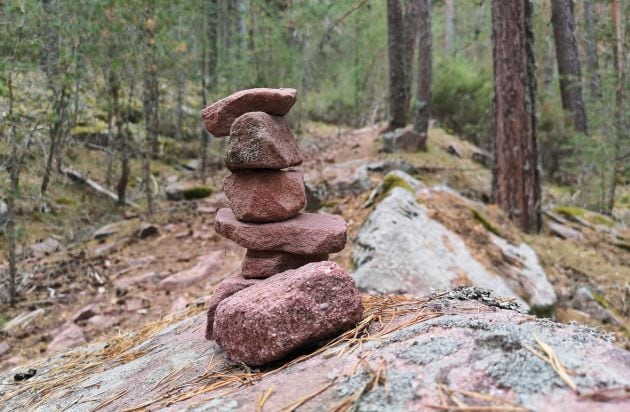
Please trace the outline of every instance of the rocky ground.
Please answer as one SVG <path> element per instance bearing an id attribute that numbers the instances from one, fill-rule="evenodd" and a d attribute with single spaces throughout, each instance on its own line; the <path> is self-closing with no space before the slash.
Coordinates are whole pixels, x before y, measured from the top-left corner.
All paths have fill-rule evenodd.
<path id="1" fill-rule="evenodd" d="M 364 318 L 357 326 L 337 338 L 264 369 L 251 369 L 241 364 L 230 362 L 218 345 L 204 340 L 205 315 L 190 315 L 146 327 L 136 334 L 126 334 L 105 343 L 94 344 L 30 364 L 39 374 L 24 383 L 17 383 L 5 376 L 0 397 L 4 411 L 31 408 L 39 410 L 181 410 L 200 411 L 299 410 L 370 411 L 393 410 L 483 410 L 522 411 L 533 410 L 618 411 L 630 407 L 627 391 L 630 384 L 630 354 L 608 342 L 610 337 L 587 327 L 557 324 L 515 311 L 514 304 L 493 298 L 482 289 L 460 288 L 448 293 L 441 293 L 425 298 L 397 296 L 363 296 Z"/>
<path id="2" fill-rule="evenodd" d="M 536 409 L 542 402 L 575 402 L 588 410 L 588 402 L 603 398 L 611 400 L 611 411 L 627 383 L 613 373 L 595 375 L 588 365 L 575 361 L 576 354 L 562 338 L 548 331 L 557 329 L 592 346 L 583 350 L 598 352 L 597 363 L 628 365 L 627 352 L 616 351 L 610 344 L 584 337 L 599 335 L 589 329 L 555 325 L 517 314 L 527 324 L 543 325 L 539 331 L 514 332 L 520 342 L 515 350 L 487 349 L 472 334 L 462 350 L 425 356 L 464 357 L 470 361 L 484 350 L 479 375 L 467 384 L 463 374 L 446 379 L 443 371 L 426 377 L 414 361 L 395 354 L 412 351 L 389 343 L 381 355 L 373 343 L 369 357 L 357 357 L 358 350 L 342 365 L 351 372 L 349 379 L 325 377 L 330 356 L 322 355 L 290 365 L 281 377 L 260 377 L 263 372 L 242 370 L 223 361 L 215 347 L 203 340 L 202 317 L 189 317 L 202 311 L 217 282 L 237 271 L 245 250 L 213 232 L 215 212 L 227 203 L 220 191 L 200 200 L 160 200 L 155 218 L 149 224 L 130 214 L 109 219 L 114 225 L 93 224 L 82 229 L 90 234 L 87 240 L 70 244 L 51 236 L 24 251 L 21 299 L 15 308 L 2 307 L 2 340 L 0 344 L 0 367 L 10 383 L 15 370 L 24 370 L 26 361 L 42 356 L 36 367 L 40 377 L 23 387 L 14 382 L 2 389 L 4 400 L 17 390 L 16 402 L 48 402 L 48 394 L 58 399 L 51 405 L 93 409 L 98 403 L 80 403 L 93 397 L 110 409 L 153 400 L 149 395 L 182 396 L 166 389 L 190 379 L 208 396 L 218 397 L 207 405 L 244 408 L 248 402 L 268 402 L 269 411 L 318 391 L 316 376 L 293 394 L 278 395 L 283 380 L 295 372 L 321 374 L 320 400 L 330 403 L 359 402 L 364 410 L 376 410 L 390 389 L 400 394 L 401 406 L 474 404 L 484 399 Z M 350 130 L 307 125 L 301 145 L 304 152 L 309 209 L 339 214 L 349 223 L 349 245 L 331 258 L 356 273 L 360 287 L 373 292 L 424 294 L 433 289 L 470 284 L 497 289 L 538 313 L 565 323 L 576 321 L 614 333 L 614 345 L 628 349 L 630 258 L 630 235 L 624 223 L 563 206 L 570 199 L 561 188 L 545 187 L 545 233 L 536 236 L 522 235 L 497 208 L 486 205 L 490 176 L 481 151 L 437 128 L 430 130 L 427 153 L 382 153 L 378 127 Z M 495 381 L 487 363 L 509 362 L 491 351 L 498 350 L 530 365 L 530 352 L 521 344 L 546 352 L 528 332 L 550 345 L 567 369 L 578 371 L 578 392 L 567 389 L 563 379 L 534 355 L 532 371 L 547 370 L 539 382 L 522 391 Z M 124 365 L 144 357 L 143 373 L 150 373 L 146 365 L 158 365 L 168 340 L 187 342 L 177 367 L 168 362 L 152 378 L 154 388 L 140 396 L 108 384 L 97 384 L 100 368 L 118 366 L 123 377 L 133 372 Z M 94 375 L 82 385 L 102 389 L 104 396 L 86 393 L 82 399 L 62 397 L 61 387 L 76 381 L 66 375 L 46 375 L 45 370 Z M 173 183 L 194 184 L 194 173 L 181 169 L 162 174 L 161 187 L 171 184 L 170 198 L 177 198 Z M 260 383 L 240 389 L 236 404 L 218 394 L 250 380 Z M 394 211 L 410 223 L 391 234 L 391 224 L 382 220 Z M 102 342 L 81 351 L 68 355 L 53 355 L 84 342 Z M 398 277 L 396 283 L 369 279 L 375 269 Z M 417 386 L 402 388 L 406 372 L 420 376 Z M 227 172 L 218 171 L 209 184 L 218 189 Z M 361 237 L 366 220 L 380 237 Z M 230 370 L 229 383 L 211 377 L 220 370 Z M 98 363 L 80 373 L 75 369 L 91 359 Z M 458 305 L 454 317 L 475 311 Z M 391 170 L 403 170 L 407 175 L 386 177 Z M 160 338 L 150 337 L 159 327 L 166 327 Z M 531 394 L 540 391 L 554 394 L 547 398 Z M 492 309 L 478 305 L 478 316 Z M 141 330 L 132 339 L 129 330 Z M 157 403 L 166 407 L 168 396 Z M 184 367 L 189 360 L 195 368 Z"/>

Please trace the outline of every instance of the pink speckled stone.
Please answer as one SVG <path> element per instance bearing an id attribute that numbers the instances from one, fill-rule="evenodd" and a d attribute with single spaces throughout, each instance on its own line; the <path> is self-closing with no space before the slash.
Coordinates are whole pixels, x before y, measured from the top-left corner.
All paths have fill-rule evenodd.
<path id="1" fill-rule="evenodd" d="M 251 169 L 282 169 L 301 164 L 303 159 L 293 132 L 284 118 L 261 112 L 251 112 L 243 115 L 234 121 L 231 129 L 229 143 L 225 158 L 226 166 L 231 171 Z"/>
<path id="2" fill-rule="evenodd" d="M 241 276 L 234 276 L 223 280 L 215 289 L 213 295 L 208 303 L 207 322 L 205 335 L 206 339 L 211 340 L 213 339 L 213 327 L 216 309 L 219 304 L 225 299 L 242 290 L 258 283 L 261 280 L 253 279 L 246 279 Z"/>
<path id="3" fill-rule="evenodd" d="M 274 222 L 286 220 L 297 215 L 305 205 L 306 199 L 302 172 L 298 171 L 263 170 L 244 170 L 236 172 L 225 178 L 224 185 L 224 190 L 230 206 L 238 220 L 248 222 Z"/>
<path id="4" fill-rule="evenodd" d="M 333 262 L 326 261 L 309 264 L 297 269 L 283 272 L 266 279 L 256 285 L 243 290 L 222 301 L 217 308 L 214 324 L 214 332 L 217 343 L 225 350 L 233 361 L 241 361 L 249 365 L 261 365 L 281 359 L 300 348 L 332 336 L 354 326 L 362 317 L 362 301 L 361 296 L 350 274 Z"/>

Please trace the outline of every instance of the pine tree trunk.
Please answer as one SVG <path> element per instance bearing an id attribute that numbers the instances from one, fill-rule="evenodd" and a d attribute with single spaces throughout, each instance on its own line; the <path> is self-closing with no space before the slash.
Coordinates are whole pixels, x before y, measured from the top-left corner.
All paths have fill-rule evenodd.
<path id="1" fill-rule="evenodd" d="M 560 79 L 560 87 L 563 109 L 571 114 L 573 121 L 573 126 L 576 131 L 586 134 L 588 132 L 586 112 L 582 94 L 580 61 L 575 32 L 575 24 L 573 10 L 572 0 L 551 0 L 552 22 L 553 27 L 558 68 Z"/>
<path id="2" fill-rule="evenodd" d="M 18 157 L 16 128 L 13 117 L 13 105 L 14 101 L 12 77 L 10 71 L 7 79 L 8 99 L 8 109 L 7 118 L 11 123 L 10 127 L 12 144 L 12 151 L 9 164 L 10 170 L 10 188 L 9 193 L 6 199 L 7 209 L 7 220 L 6 224 L 7 242 L 9 261 L 9 302 L 11 306 L 15 306 L 16 296 L 16 283 L 17 267 L 16 246 L 15 201 L 19 194 L 19 173 L 21 165 Z"/>
<path id="3" fill-rule="evenodd" d="M 616 89 L 615 98 L 616 102 L 615 119 L 616 132 L 613 144 L 612 162 L 610 176 L 609 188 L 607 198 L 605 213 L 611 215 L 613 211 L 615 199 L 617 182 L 617 174 L 620 164 L 620 148 L 622 139 L 627 137 L 628 132 L 625 119 L 627 115 L 627 109 L 624 105 L 625 99 L 625 76 L 623 43 L 621 25 L 621 11 L 619 8 L 618 0 L 612 0 L 611 5 L 611 16 L 614 29 L 613 44 L 613 54 L 616 82 Z"/>
<path id="4" fill-rule="evenodd" d="M 430 116 L 431 89 L 432 77 L 432 46 L 431 23 L 431 4 L 429 0 L 418 0 L 419 11 L 418 15 L 419 19 L 418 52 L 419 50 L 418 81 L 418 86 L 416 99 L 414 107 L 414 130 L 422 136 L 423 142 L 418 146 L 426 148 L 426 141 Z"/>
<path id="5" fill-rule="evenodd" d="M 597 16 L 596 14 L 594 0 L 584 0 L 584 39 L 586 55 L 586 61 L 589 77 L 590 94 L 592 98 L 601 98 L 601 82 L 599 72 L 599 63 L 597 47 Z"/>
<path id="6" fill-rule="evenodd" d="M 405 61 L 404 62 L 405 90 L 405 108 L 409 107 L 410 100 L 412 95 L 411 91 L 413 82 L 413 75 L 412 71 L 414 54 L 419 28 L 419 15 L 418 17 L 419 9 L 418 0 L 405 0 L 404 2 L 405 8 L 403 16 L 404 27 L 403 30 L 404 52 Z"/>
<path id="7" fill-rule="evenodd" d="M 219 24 L 218 22 L 219 0 L 209 0 L 209 8 L 207 16 L 208 19 L 207 34 L 209 45 L 208 56 L 207 60 L 208 64 L 208 75 L 209 77 L 208 86 L 212 91 L 216 92 L 218 81 L 217 71 L 218 61 L 218 51 L 217 47 L 218 35 L 218 28 Z"/>
<path id="8" fill-rule="evenodd" d="M 144 30 L 146 53 L 145 58 L 144 81 L 144 97 L 143 95 L 145 126 L 145 140 L 143 162 L 143 177 L 148 216 L 150 216 L 154 213 L 153 200 L 153 195 L 151 187 L 151 158 L 157 157 L 159 151 L 157 134 L 158 130 L 158 91 L 157 68 L 155 60 L 155 21 L 151 5 L 148 5 L 145 14 Z"/>
<path id="9" fill-rule="evenodd" d="M 454 4 L 453 0 L 445 0 L 445 9 L 444 32 L 444 50 L 447 55 L 453 54 L 452 53 L 454 41 Z"/>
<path id="10" fill-rule="evenodd" d="M 532 45 L 533 41 L 533 34 L 531 30 L 531 5 L 529 0 L 492 0 L 492 38 L 494 70 L 493 123 L 493 135 L 495 155 L 493 170 L 493 200 L 526 232 L 538 232 L 541 226 L 540 203 L 540 179 L 537 164 L 537 151 L 535 105 L 536 100 L 535 67 Z"/>
<path id="11" fill-rule="evenodd" d="M 389 70 L 389 109 L 388 130 L 406 127 L 407 104 L 405 80 L 405 59 L 403 33 L 403 23 L 401 7 L 399 0 L 387 0 L 388 44 Z"/>

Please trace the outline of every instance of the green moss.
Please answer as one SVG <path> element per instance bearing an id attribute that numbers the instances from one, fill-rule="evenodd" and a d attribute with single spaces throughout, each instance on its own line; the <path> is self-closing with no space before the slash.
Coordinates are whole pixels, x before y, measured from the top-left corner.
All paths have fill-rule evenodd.
<path id="1" fill-rule="evenodd" d="M 386 175 L 381 184 L 382 189 L 381 191 L 384 196 L 388 194 L 392 189 L 396 187 L 400 187 L 408 191 L 413 194 L 414 190 L 408 182 L 396 174 L 390 173 Z"/>
<path id="2" fill-rule="evenodd" d="M 183 191 L 183 195 L 184 199 L 188 200 L 199 199 L 204 198 L 209 196 L 213 193 L 213 189 L 207 186 L 195 186 L 186 189 Z"/>
<path id="3" fill-rule="evenodd" d="M 107 124 L 102 121 L 97 119 L 94 124 L 89 124 L 85 123 L 79 124 L 71 129 L 71 136 L 75 138 L 82 139 L 86 138 L 103 133 L 107 132 Z"/>
<path id="4" fill-rule="evenodd" d="M 483 213 L 479 211 L 474 208 L 470 208 L 471 212 L 474 218 L 486 228 L 487 230 L 500 237 L 504 237 L 501 231 L 493 224 L 490 221 Z"/>
<path id="5" fill-rule="evenodd" d="M 613 220 L 603 215 L 580 208 L 576 207 L 566 206 L 560 206 L 553 209 L 555 212 L 560 214 L 566 218 L 575 221 L 579 223 L 580 219 L 581 219 L 593 224 L 607 226 L 605 227 L 610 227 L 614 226 Z"/>
<path id="6" fill-rule="evenodd" d="M 0 328 L 2 328 L 9 320 L 9 318 L 5 316 L 7 315 L 1 314 L 0 315 Z"/>
<path id="7" fill-rule="evenodd" d="M 60 204 L 61 205 L 70 205 L 74 204 L 74 200 L 69 197 L 63 196 L 56 198 L 56 203 Z"/>
<path id="8" fill-rule="evenodd" d="M 539 318 L 551 318 L 553 314 L 554 310 L 554 306 L 553 305 L 549 305 L 549 306 L 536 307 L 532 307 L 529 312 L 530 314 L 535 316 Z"/>

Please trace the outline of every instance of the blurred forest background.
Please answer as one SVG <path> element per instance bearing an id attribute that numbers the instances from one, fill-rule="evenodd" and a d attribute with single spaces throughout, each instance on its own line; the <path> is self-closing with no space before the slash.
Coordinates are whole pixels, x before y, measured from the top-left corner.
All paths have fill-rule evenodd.
<path id="1" fill-rule="evenodd" d="M 112 201 L 86 202 L 86 193 L 68 182 L 86 185 L 120 205 L 131 204 L 133 210 L 152 213 L 165 168 L 192 157 L 201 160 L 194 168 L 202 182 L 221 166 L 222 143 L 202 130 L 199 109 L 237 90 L 255 87 L 296 87 L 300 93 L 289 119 L 299 136 L 305 133 L 304 124 L 315 122 L 356 127 L 392 121 L 390 83 L 393 70 L 400 66 L 390 64 L 392 29 L 397 30 L 407 91 L 407 100 L 396 128 L 412 122 L 415 108 L 412 97 L 426 56 L 416 56 L 419 50 L 430 50 L 430 114 L 437 125 L 475 144 L 492 158 L 492 118 L 493 72 L 491 0 L 386 1 L 382 0 L 203 0 L 177 1 L 148 0 L 5 0 L 0 2 L 0 115 L 0 183 L 1 244 L 15 262 L 15 244 L 44 237 L 37 228 L 48 223 L 63 228 L 69 241 L 85 235 L 84 225 L 111 211 Z M 623 97 L 628 82 L 627 25 L 630 2 L 613 0 L 531 1 L 534 44 L 538 149 L 543 180 L 564 188 L 574 205 L 611 215 L 619 204 L 630 204 L 630 198 L 615 188 L 629 180 L 628 108 Z M 569 17 L 570 37 L 554 35 L 552 4 Z M 565 51 L 576 51 L 571 72 L 558 74 L 558 60 Z M 391 7 L 396 2 L 402 21 L 392 20 Z M 562 100 L 563 87 L 577 106 Z M 429 26 L 418 25 L 428 17 Z M 388 47 L 388 5 L 390 18 Z M 582 107 L 581 114 L 571 107 Z"/>

